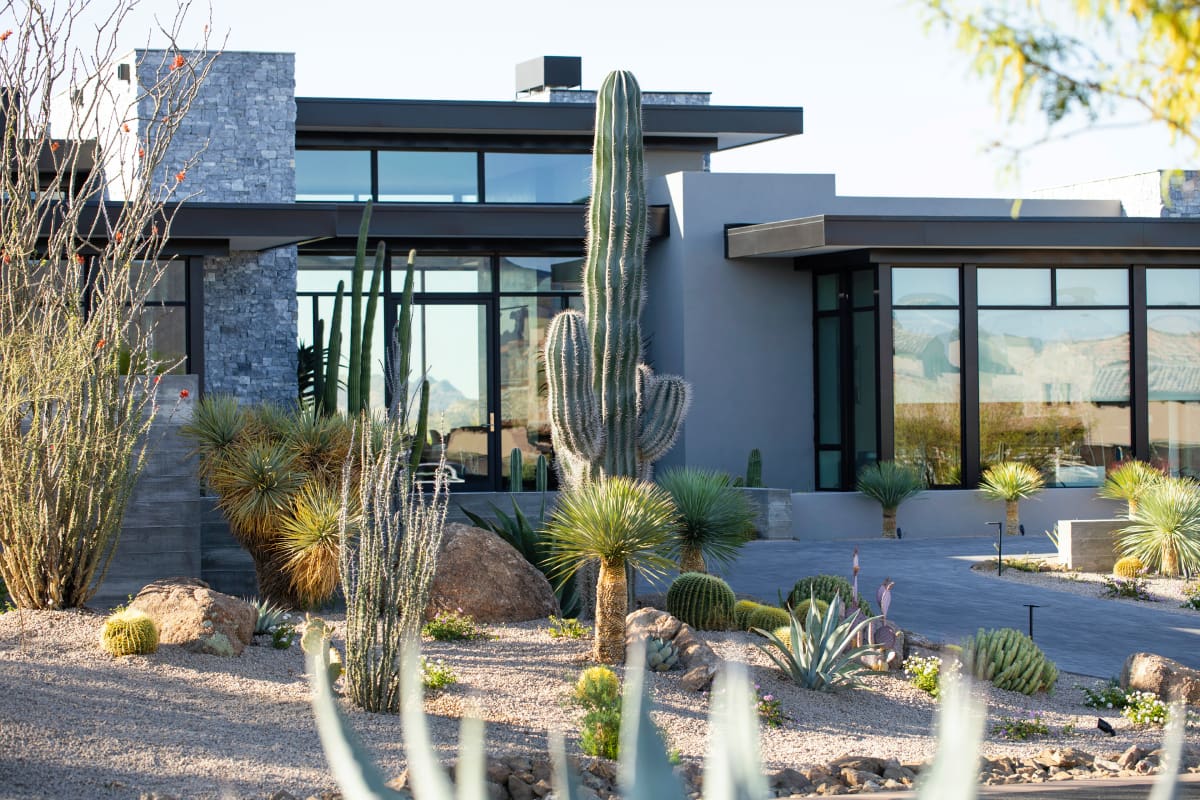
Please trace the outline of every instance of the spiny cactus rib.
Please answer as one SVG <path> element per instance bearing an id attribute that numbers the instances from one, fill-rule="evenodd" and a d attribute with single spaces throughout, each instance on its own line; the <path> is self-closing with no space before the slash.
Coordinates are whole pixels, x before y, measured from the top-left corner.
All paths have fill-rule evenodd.
<path id="1" fill-rule="evenodd" d="M 655 376 L 649 367 L 643 365 L 639 366 L 641 411 L 641 429 L 639 437 L 639 453 L 642 461 L 652 463 L 659 460 L 674 445 L 681 424 L 690 404 L 690 387 L 683 379 L 676 376 Z"/>

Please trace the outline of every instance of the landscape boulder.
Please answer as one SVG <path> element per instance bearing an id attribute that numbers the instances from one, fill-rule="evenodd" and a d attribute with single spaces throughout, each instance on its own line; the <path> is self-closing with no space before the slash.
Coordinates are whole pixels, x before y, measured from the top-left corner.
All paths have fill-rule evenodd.
<path id="1" fill-rule="evenodd" d="M 1190 705 L 1200 705 L 1200 670 L 1192 669 L 1168 658 L 1150 653 L 1134 653 L 1127 658 L 1121 674 L 1120 684 L 1123 689 L 1145 691 L 1155 693 L 1167 701 L 1181 700 Z"/>
<path id="2" fill-rule="evenodd" d="M 425 619 L 431 619 L 441 613 L 461 612 L 483 623 L 517 622 L 545 618 L 559 613 L 559 607 L 552 588 L 544 575 L 509 544 L 493 532 L 459 523 L 448 523 L 445 528 L 429 602 L 425 610 Z"/>
<path id="3" fill-rule="evenodd" d="M 246 645 L 252 642 L 258 615 L 253 605 L 238 598 L 212 590 L 207 583 L 194 578 L 176 577 L 156 581 L 145 586 L 135 597 L 129 607 L 143 612 L 152 618 L 158 627 L 160 643 L 180 645 L 193 652 L 205 652 L 217 655 L 240 655 Z"/>
<path id="4" fill-rule="evenodd" d="M 701 691 L 710 685 L 721 663 L 720 657 L 715 654 L 711 647 L 696 636 L 691 628 L 667 612 L 647 607 L 629 614 L 626 619 L 626 650 L 634 646 L 644 646 L 644 641 L 649 638 L 658 638 L 674 645 L 678 653 L 680 664 L 684 671 L 682 682 L 684 688 L 693 691 Z"/>

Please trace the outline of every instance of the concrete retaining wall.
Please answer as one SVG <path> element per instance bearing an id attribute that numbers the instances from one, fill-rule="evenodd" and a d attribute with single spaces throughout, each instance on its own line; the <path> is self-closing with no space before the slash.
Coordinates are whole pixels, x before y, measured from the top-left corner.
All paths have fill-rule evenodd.
<path id="1" fill-rule="evenodd" d="M 1111 572 L 1116 561 L 1120 557 L 1115 546 L 1115 532 L 1126 526 L 1128 521 L 1116 519 L 1065 519 L 1058 522 L 1058 547 L 1060 560 L 1070 569 L 1092 572 Z"/>
<path id="2" fill-rule="evenodd" d="M 994 534 L 996 529 L 987 523 L 1005 520 L 1004 503 L 985 499 L 977 490 L 938 490 L 924 492 L 904 503 L 898 510 L 898 525 L 905 538 L 932 538 Z M 793 536 L 798 539 L 836 540 L 875 538 L 881 535 L 881 510 L 878 503 L 856 492 L 793 493 Z M 1028 536 L 1040 537 L 1061 519 L 1101 519 L 1114 517 L 1123 504 L 1095 497 L 1095 488 L 1055 488 L 1046 490 L 1020 503 L 1021 520 Z"/>

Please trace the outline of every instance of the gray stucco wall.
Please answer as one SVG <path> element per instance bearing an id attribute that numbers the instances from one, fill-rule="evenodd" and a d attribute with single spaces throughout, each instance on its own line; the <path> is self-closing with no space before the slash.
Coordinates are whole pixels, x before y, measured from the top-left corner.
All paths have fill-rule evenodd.
<path id="1" fill-rule="evenodd" d="M 900 505 L 897 522 L 905 538 L 930 538 L 995 534 L 995 527 L 987 523 L 1005 519 L 1004 503 L 986 499 L 976 490 L 939 490 L 924 492 Z M 878 503 L 856 492 L 793 493 L 793 534 L 797 539 L 851 539 L 874 538 L 881 535 L 881 511 Z M 1041 537 L 1061 519 L 1102 519 L 1114 517 L 1122 508 L 1122 503 L 1096 498 L 1095 488 L 1057 488 L 1046 490 L 1020 503 L 1020 516 L 1028 537 Z M 1021 537 L 1006 537 L 1006 546 L 1013 541 L 1014 552 L 1019 552 Z"/>
<path id="2" fill-rule="evenodd" d="M 172 145 L 163 170 L 171 173 L 192 154 L 200 153 L 182 184 L 191 195 L 189 202 L 288 203 L 295 201 L 295 133 L 294 54 L 228 52 L 220 54 Z M 205 391 L 235 394 L 245 401 L 291 402 L 296 395 L 296 247 L 288 247 L 260 252 L 235 252 L 226 257 L 205 257 L 203 281 Z M 148 80 L 163 61 L 161 51 L 139 52 L 139 75 Z"/>

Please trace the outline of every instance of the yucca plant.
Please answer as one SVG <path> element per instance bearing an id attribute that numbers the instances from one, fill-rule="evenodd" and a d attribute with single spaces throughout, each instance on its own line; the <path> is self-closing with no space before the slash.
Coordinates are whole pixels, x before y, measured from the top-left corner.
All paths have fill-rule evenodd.
<path id="1" fill-rule="evenodd" d="M 1147 566 L 1165 576 L 1178 576 L 1183 568 L 1193 573 L 1200 569 L 1200 487 L 1191 479 L 1164 477 L 1144 494 L 1130 518 L 1130 524 L 1118 532 L 1118 546 L 1124 555 L 1137 557 Z"/>
<path id="2" fill-rule="evenodd" d="M 652 484 L 622 477 L 597 480 L 562 494 L 545 533 L 554 551 L 546 561 L 557 580 L 573 575 L 585 562 L 599 562 L 596 592 L 594 659 L 605 663 L 618 663 L 624 660 L 625 617 L 628 609 L 626 566 L 653 579 L 676 566 L 661 553 L 670 543 L 677 526 L 676 510 L 668 494 Z"/>
<path id="3" fill-rule="evenodd" d="M 678 537 L 672 544 L 669 552 L 678 562 L 680 572 L 706 572 L 708 564 L 727 565 L 735 559 L 738 551 L 747 540 L 756 514 L 743 494 L 731 485 L 730 475 L 717 471 L 692 468 L 669 468 L 658 477 L 658 485 L 669 493 L 679 515 Z"/>
<path id="4" fill-rule="evenodd" d="M 195 442 L 194 452 L 198 455 L 198 472 L 202 480 L 209 481 L 221 455 L 242 437 L 247 422 L 246 415 L 235 397 L 227 395 L 207 394 L 195 402 L 191 421 L 181 428 L 181 433 Z"/>
<path id="5" fill-rule="evenodd" d="M 866 669 L 859 657 L 879 650 L 875 645 L 852 647 L 854 640 L 870 624 L 881 617 L 860 618 L 855 615 L 845 618 L 841 596 L 837 594 L 824 613 L 815 601 L 809 603 L 805 621 L 802 625 L 795 614 L 790 615 L 787 642 L 775 632 L 758 629 L 753 630 L 767 639 L 767 645 L 755 643 L 789 678 L 803 688 L 819 691 L 829 691 L 854 684 L 854 676 Z"/>
<path id="6" fill-rule="evenodd" d="M 339 521 L 341 506 L 339 493 L 331 487 L 316 481 L 311 481 L 302 487 L 295 497 L 290 512 L 280 519 L 276 546 L 286 557 L 286 567 L 293 593 L 305 607 L 315 606 L 332 596 L 337 587 L 340 546 Z M 352 531 L 356 520 L 352 519 L 347 522 Z"/>
<path id="7" fill-rule="evenodd" d="M 1126 517 L 1131 519 L 1136 512 L 1139 501 L 1143 495 L 1157 484 L 1165 477 L 1162 472 L 1145 462 L 1129 459 L 1107 473 L 1106 479 L 1098 491 L 1098 496 L 1103 498 L 1124 501 L 1127 505 Z"/>
<path id="8" fill-rule="evenodd" d="M 1032 465 L 1022 462 L 1006 461 L 993 465 L 984 472 L 979 489 L 987 498 L 1005 501 L 1006 513 L 1005 533 L 1014 536 L 1020 532 L 1019 501 L 1038 493 L 1043 488 L 1044 482 L 1042 474 Z"/>
<path id="9" fill-rule="evenodd" d="M 898 507 L 906 500 L 921 492 L 925 487 L 924 479 L 915 469 L 888 461 L 883 461 L 863 468 L 858 475 L 857 490 L 880 503 L 882 510 L 882 534 L 884 538 L 897 538 L 897 530 L 896 519 Z"/>

